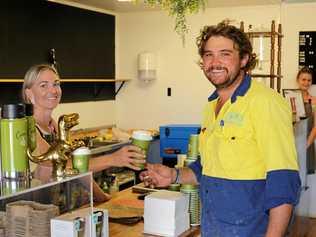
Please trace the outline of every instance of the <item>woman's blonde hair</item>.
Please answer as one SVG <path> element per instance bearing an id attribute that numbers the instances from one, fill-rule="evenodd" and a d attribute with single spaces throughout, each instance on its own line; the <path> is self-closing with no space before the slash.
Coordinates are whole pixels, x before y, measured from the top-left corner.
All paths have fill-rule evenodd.
<path id="1" fill-rule="evenodd" d="M 40 65 L 35 65 L 30 68 L 29 69 L 26 73 L 24 77 L 24 80 L 22 88 L 22 98 L 25 103 L 30 103 L 29 99 L 26 94 L 26 89 L 30 89 L 38 78 L 40 73 L 44 71 L 49 70 L 56 74 L 57 78 L 58 76 L 58 74 L 56 70 L 53 66 L 46 64 L 38 64 Z"/>

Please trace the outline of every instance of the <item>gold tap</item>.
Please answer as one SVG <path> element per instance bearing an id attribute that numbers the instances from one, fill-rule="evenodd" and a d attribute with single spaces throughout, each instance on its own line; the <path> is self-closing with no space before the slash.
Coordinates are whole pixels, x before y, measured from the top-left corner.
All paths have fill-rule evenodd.
<path id="1" fill-rule="evenodd" d="M 79 116 L 76 112 L 71 114 L 63 115 L 59 117 L 58 122 L 58 132 L 57 139 L 45 153 L 37 156 L 36 155 L 32 155 L 32 151 L 28 148 L 27 150 L 27 154 L 30 160 L 36 163 L 40 163 L 48 160 L 52 161 L 53 170 L 52 171 L 52 176 L 58 178 L 63 177 L 67 174 L 75 174 L 78 172 L 74 169 L 70 169 L 66 171 L 66 167 L 67 161 L 72 158 L 72 152 L 79 147 L 84 146 L 84 141 L 71 141 L 70 136 L 70 129 L 75 126 L 79 124 Z"/>

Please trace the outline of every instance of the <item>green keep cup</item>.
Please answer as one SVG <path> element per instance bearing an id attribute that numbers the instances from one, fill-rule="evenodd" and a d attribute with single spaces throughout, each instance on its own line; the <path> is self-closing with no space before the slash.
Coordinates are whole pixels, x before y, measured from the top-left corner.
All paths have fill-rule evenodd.
<path id="1" fill-rule="evenodd" d="M 1 115 L 1 120 L 0 124 L 1 136 L 1 165 L 2 177 L 4 178 L 21 180 L 22 179 L 27 179 L 29 173 L 27 153 L 26 154 L 27 146 L 27 121 L 25 117 L 25 108 L 23 104 L 6 104 L 2 106 Z"/>
<path id="2" fill-rule="evenodd" d="M 89 169 L 89 160 L 91 153 L 91 151 L 86 147 L 81 147 L 77 149 L 72 153 L 73 157 L 72 158 L 73 168 L 78 170 L 80 174 L 81 173 L 84 173 L 88 171 Z"/>
<path id="3" fill-rule="evenodd" d="M 145 155 L 146 156 L 147 156 L 149 145 L 152 139 L 152 137 L 150 133 L 146 131 L 140 130 L 138 131 L 134 131 L 132 135 L 132 144 L 141 148 Z M 135 161 L 134 165 L 142 169 L 144 169 L 144 166 L 146 166 L 142 163 L 136 163 Z"/>
<path id="4" fill-rule="evenodd" d="M 199 135 L 197 134 L 191 134 L 189 139 L 188 148 L 188 157 L 191 157 L 196 159 L 198 157 L 199 153 Z"/>

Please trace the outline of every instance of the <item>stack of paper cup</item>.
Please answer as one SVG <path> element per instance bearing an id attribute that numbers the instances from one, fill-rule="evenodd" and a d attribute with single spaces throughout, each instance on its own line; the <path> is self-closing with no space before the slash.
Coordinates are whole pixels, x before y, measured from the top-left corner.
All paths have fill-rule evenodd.
<path id="1" fill-rule="evenodd" d="M 189 207 L 190 219 L 190 223 L 192 226 L 199 225 L 200 223 L 200 203 L 199 190 L 199 186 L 197 185 L 186 184 L 182 184 L 180 190 L 180 192 L 188 196 L 189 200 Z"/>

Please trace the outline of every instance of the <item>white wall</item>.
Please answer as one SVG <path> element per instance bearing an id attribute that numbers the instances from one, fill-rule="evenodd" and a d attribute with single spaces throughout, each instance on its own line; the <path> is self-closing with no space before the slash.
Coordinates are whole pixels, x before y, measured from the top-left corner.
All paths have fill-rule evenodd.
<path id="1" fill-rule="evenodd" d="M 80 123 L 73 129 L 86 128 L 97 127 L 105 125 L 110 125 L 115 124 L 115 112 L 116 110 L 115 101 L 98 101 L 96 102 L 91 102 L 69 103 L 61 104 L 54 110 L 53 117 L 57 119 L 60 115 L 65 114 L 74 113 L 78 113 L 80 117 L 79 120 Z"/>
<path id="2" fill-rule="evenodd" d="M 207 9 L 203 12 L 188 18 L 190 27 L 190 31 L 186 38 L 186 44 L 183 48 L 180 38 L 173 32 L 174 22 L 165 12 L 149 12 L 127 13 L 117 15 L 117 73 L 118 77 L 123 77 L 134 78 L 123 89 L 117 97 L 116 102 L 117 123 L 119 127 L 126 128 L 158 128 L 159 125 L 171 123 L 200 123 L 201 117 L 201 111 L 205 104 L 209 95 L 213 90 L 211 84 L 207 81 L 196 63 L 199 59 L 195 42 L 195 40 L 201 28 L 205 25 L 215 24 L 226 18 L 236 20 L 236 26 L 242 20 L 246 24 L 259 25 L 263 24 L 269 29 L 272 20 L 280 21 L 280 6 L 278 5 L 265 6 L 222 8 Z M 137 79 L 137 55 L 144 50 L 156 52 L 158 56 L 158 79 L 152 83 L 143 86 Z M 167 88 L 172 87 L 172 96 L 167 98 Z"/>
<path id="3" fill-rule="evenodd" d="M 201 111 L 207 99 L 213 88 L 205 78 L 196 64 L 198 57 L 195 43 L 195 39 L 201 27 L 207 24 L 215 24 L 226 18 L 238 21 L 244 20 L 245 25 L 251 24 L 255 27 L 262 25 L 268 29 L 272 20 L 282 23 L 284 37 L 282 41 L 282 88 L 296 88 L 295 78 L 298 67 L 298 31 L 316 30 L 315 14 L 316 10 L 316 3 L 304 3 L 302 4 L 285 4 L 279 5 L 207 9 L 202 13 L 188 18 L 190 31 L 186 38 L 186 45 L 183 49 L 180 38 L 173 32 L 174 22 L 165 12 L 149 12 L 117 13 L 116 46 L 116 70 L 117 78 L 132 78 L 133 80 L 127 83 L 119 93 L 115 101 L 76 103 L 60 105 L 55 114 L 78 112 L 81 116 L 81 127 L 92 127 L 114 123 L 123 128 L 158 128 L 160 124 L 175 123 L 199 123 L 201 118 Z M 137 55 L 144 50 L 156 52 L 158 56 L 158 78 L 155 82 L 145 85 L 137 81 Z M 167 97 L 167 87 L 172 87 L 172 97 Z"/>
<path id="4" fill-rule="evenodd" d="M 296 82 L 295 78 L 298 70 L 299 32 L 300 31 L 316 31 L 316 23 L 315 19 L 316 7 L 316 3 L 307 3 L 303 4 L 282 4 L 281 19 L 284 33 L 283 48 L 282 46 L 283 52 L 282 62 L 283 64 L 282 73 L 284 76 L 285 83 L 284 84 L 284 88 L 297 88 Z"/>

